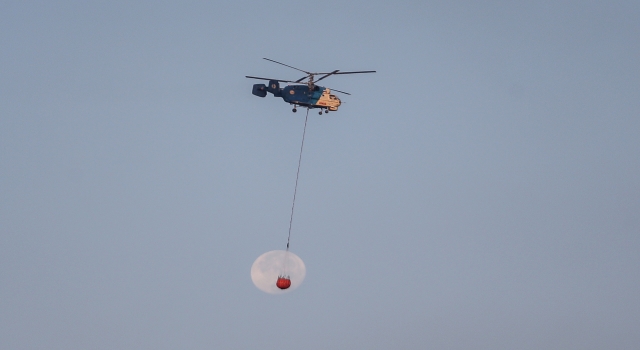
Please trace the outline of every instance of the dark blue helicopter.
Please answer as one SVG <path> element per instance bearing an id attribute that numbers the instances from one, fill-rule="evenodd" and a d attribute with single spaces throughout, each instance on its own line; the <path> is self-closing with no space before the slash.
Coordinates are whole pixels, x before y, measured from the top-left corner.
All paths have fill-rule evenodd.
<path id="1" fill-rule="evenodd" d="M 377 71 L 363 71 L 341 72 L 337 70 L 327 73 L 312 73 L 266 58 L 263 59 L 303 72 L 307 75 L 295 81 L 273 79 L 250 76 L 245 76 L 249 78 L 263 80 L 269 80 L 268 86 L 264 84 L 254 84 L 252 94 L 261 97 L 265 97 L 267 92 L 271 93 L 276 97 L 281 97 L 284 101 L 293 105 L 293 112 L 297 111 L 296 107 L 301 106 L 309 109 L 320 108 L 319 114 L 326 113 L 330 111 L 337 111 L 342 102 L 336 95 L 332 94 L 329 88 L 318 86 L 315 83 L 332 75 L 367 73 L 374 73 Z M 280 82 L 299 84 L 301 85 L 289 85 L 280 89 Z M 333 89 L 334 91 L 350 95 L 349 93 Z M 316 75 L 322 75 L 319 79 L 314 80 Z"/>

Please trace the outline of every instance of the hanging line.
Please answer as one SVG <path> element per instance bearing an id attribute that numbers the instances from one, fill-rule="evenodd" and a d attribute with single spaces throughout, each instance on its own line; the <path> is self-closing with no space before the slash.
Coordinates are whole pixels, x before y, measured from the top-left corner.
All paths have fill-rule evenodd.
<path id="1" fill-rule="evenodd" d="M 281 270 L 282 272 L 279 277 L 281 276 L 284 277 L 289 278 L 289 276 L 287 272 L 289 253 L 288 248 L 286 252 L 285 251 L 285 256 L 283 260 L 282 268 Z"/>
<path id="2" fill-rule="evenodd" d="M 299 176 L 301 161 L 304 142 L 309 111 L 309 108 L 307 108 L 307 112 L 306 114 L 301 145 L 297 170 L 296 179 L 294 190 L 290 220 L 288 235 L 286 250 L 288 252 L 289 249 L 291 232 L 293 216 L 294 212 L 295 202 L 297 192 L 297 188 Z"/>

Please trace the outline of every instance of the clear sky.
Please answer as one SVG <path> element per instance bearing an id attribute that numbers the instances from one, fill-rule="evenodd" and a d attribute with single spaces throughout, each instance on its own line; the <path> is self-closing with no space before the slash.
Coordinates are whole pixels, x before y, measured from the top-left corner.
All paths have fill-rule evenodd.
<path id="1" fill-rule="evenodd" d="M 632 349 L 640 343 L 640 2 L 636 1 L 325 1 L 4 1 L 0 13 L 0 349 Z M 262 99 L 251 95 L 252 81 L 245 74 L 297 80 L 300 73 L 261 59 L 265 56 L 309 71 L 378 70 L 378 74 L 333 76 L 322 81 L 329 87 L 352 93 L 336 113 L 309 116 L 290 248 L 306 263 L 307 275 L 301 287 L 286 295 L 266 295 L 252 284 L 249 272 L 253 261 L 266 251 L 285 248 L 304 115 L 273 96 Z"/>

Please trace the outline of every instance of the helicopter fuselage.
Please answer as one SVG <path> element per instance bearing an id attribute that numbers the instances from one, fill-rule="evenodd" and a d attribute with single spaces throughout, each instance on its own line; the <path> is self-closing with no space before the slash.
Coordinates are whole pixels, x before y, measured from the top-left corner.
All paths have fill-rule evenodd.
<path id="1" fill-rule="evenodd" d="M 341 103 L 340 99 L 335 95 L 331 93 L 330 89 L 316 85 L 310 88 L 308 85 L 289 85 L 280 89 L 278 81 L 270 81 L 268 86 L 261 84 L 255 84 L 253 87 L 253 94 L 260 97 L 265 97 L 267 92 L 271 93 L 276 97 L 281 97 L 284 101 L 293 105 L 306 107 L 311 109 L 318 108 L 330 111 L 337 111 Z"/>

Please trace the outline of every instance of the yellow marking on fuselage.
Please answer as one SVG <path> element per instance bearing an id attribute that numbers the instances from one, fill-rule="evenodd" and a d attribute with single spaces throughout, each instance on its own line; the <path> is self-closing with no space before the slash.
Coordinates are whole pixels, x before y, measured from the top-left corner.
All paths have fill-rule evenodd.
<path id="1" fill-rule="evenodd" d="M 316 104 L 317 105 L 325 107 L 332 111 L 337 111 L 339 106 L 341 105 L 341 101 L 340 100 L 337 96 L 333 95 L 330 94 L 330 89 L 326 88 L 321 96 L 318 100 Z"/>

